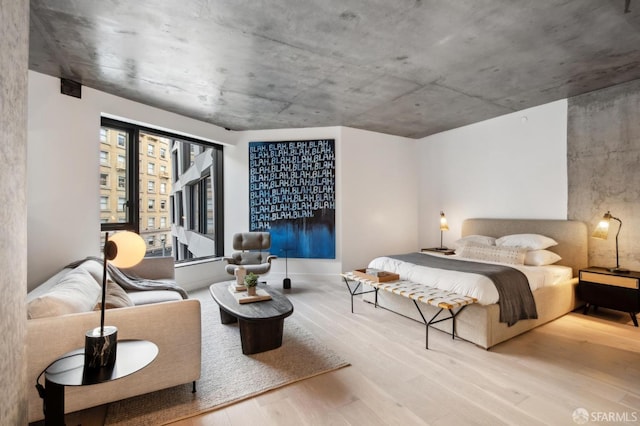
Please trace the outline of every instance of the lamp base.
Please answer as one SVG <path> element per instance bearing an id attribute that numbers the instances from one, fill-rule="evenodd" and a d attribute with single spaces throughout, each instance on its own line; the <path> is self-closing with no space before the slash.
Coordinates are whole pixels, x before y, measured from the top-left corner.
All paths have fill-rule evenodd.
<path id="1" fill-rule="evenodd" d="M 87 331 L 85 335 L 85 350 L 84 365 L 85 369 L 92 369 L 109 368 L 115 366 L 117 346 L 117 327 L 113 326 L 105 326 L 102 334 L 100 327 Z"/>
<path id="2" fill-rule="evenodd" d="M 630 271 L 630 270 L 623 268 L 616 267 L 612 268 L 608 268 L 609 272 L 618 273 L 629 273 Z"/>
<path id="3" fill-rule="evenodd" d="M 433 249 L 436 249 L 434 250 L 441 251 L 447 251 L 450 249 L 446 247 L 437 247 Z"/>
<path id="4" fill-rule="evenodd" d="M 283 281 L 283 289 L 290 289 L 291 287 L 291 282 L 290 278 L 284 278 Z"/>

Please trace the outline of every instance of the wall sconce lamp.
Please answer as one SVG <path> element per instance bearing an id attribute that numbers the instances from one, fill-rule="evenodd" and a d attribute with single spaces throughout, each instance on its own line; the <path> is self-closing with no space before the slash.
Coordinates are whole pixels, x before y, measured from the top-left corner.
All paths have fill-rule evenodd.
<path id="1" fill-rule="evenodd" d="M 109 240 L 109 233 L 105 236 L 103 269 L 101 318 L 100 327 L 87 331 L 85 335 L 85 368 L 91 370 L 98 370 L 102 368 L 111 368 L 115 365 L 117 346 L 117 327 L 104 325 L 105 315 L 107 276 L 107 265 L 109 260 L 113 266 L 121 268 L 129 268 L 139 263 L 146 254 L 146 246 L 144 241 L 138 234 L 128 231 L 115 233 Z"/>
<path id="2" fill-rule="evenodd" d="M 622 225 L 622 221 L 618 218 L 611 215 L 609 211 L 606 212 L 602 218 L 591 236 L 594 238 L 606 240 L 608 236 L 611 219 L 617 221 L 619 225 L 616 235 L 616 268 L 608 268 L 609 272 L 623 273 L 627 273 L 630 271 L 628 269 L 620 268 L 619 261 L 618 236 L 620 232 Z"/>
<path id="3" fill-rule="evenodd" d="M 446 217 L 443 211 L 441 211 L 440 214 L 440 226 L 441 236 L 440 247 L 436 248 L 438 250 L 444 250 L 442 251 L 448 250 L 448 248 L 443 246 L 443 231 L 448 231 L 449 229 Z"/>

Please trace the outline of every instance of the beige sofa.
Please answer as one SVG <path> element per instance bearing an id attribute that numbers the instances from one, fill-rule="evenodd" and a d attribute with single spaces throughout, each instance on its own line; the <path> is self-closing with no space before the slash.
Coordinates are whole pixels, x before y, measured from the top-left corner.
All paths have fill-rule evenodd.
<path id="1" fill-rule="evenodd" d="M 111 382 L 94 385 L 65 388 L 65 412 L 71 412 L 166 388 L 195 381 L 200 378 L 201 364 L 201 327 L 200 304 L 198 300 L 182 298 L 178 292 L 168 290 L 128 291 L 126 298 L 133 306 L 106 310 L 105 325 L 117 326 L 119 339 L 141 339 L 151 341 L 158 346 L 159 352 L 156 358 L 149 366 L 130 376 Z M 70 309 L 82 310 L 80 301 L 87 296 L 79 295 L 69 303 L 73 306 L 52 307 L 50 299 L 45 307 L 56 315 L 28 319 L 26 345 L 28 388 L 28 422 L 44 419 L 42 401 L 35 387 L 37 377 L 51 362 L 65 353 L 84 346 L 84 335 L 86 331 L 100 325 L 100 311 L 88 310 L 84 312 L 67 313 Z M 68 284 L 70 271 L 84 279 L 88 276 L 101 282 L 102 269 L 97 262 L 86 262 L 76 268 L 63 270 L 29 293 L 27 297 L 28 312 L 33 316 L 40 316 L 46 300 L 57 287 L 57 294 L 61 294 L 60 285 Z M 145 258 L 141 264 L 127 271 L 149 279 L 159 279 L 174 280 L 174 267 L 172 258 Z M 62 294 L 85 291 L 85 287 L 93 288 L 90 283 L 76 289 L 63 289 Z M 40 383 L 45 383 L 42 377 Z"/>

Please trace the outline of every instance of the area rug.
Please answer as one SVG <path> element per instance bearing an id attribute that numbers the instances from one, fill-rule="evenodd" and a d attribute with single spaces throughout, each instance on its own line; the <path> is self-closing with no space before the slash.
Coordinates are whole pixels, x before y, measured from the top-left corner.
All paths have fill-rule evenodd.
<path id="1" fill-rule="evenodd" d="M 112 403 L 108 406 L 105 425 L 160 425 L 208 412 L 295 382 L 348 366 L 347 362 L 312 336 L 297 322 L 295 312 L 285 320 L 283 340 L 283 345 L 277 349 L 253 355 L 242 355 L 238 325 L 224 325 L 220 323 L 218 307 L 209 294 L 208 288 L 191 293 L 190 297 L 200 299 L 202 309 L 202 369 L 201 378 L 197 383 L 197 392 L 193 395 L 191 383 Z"/>

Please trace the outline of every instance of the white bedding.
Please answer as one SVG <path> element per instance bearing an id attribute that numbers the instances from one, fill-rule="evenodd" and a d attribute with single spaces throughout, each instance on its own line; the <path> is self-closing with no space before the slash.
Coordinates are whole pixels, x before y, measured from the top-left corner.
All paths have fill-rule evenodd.
<path id="1" fill-rule="evenodd" d="M 379 257 L 374 259 L 369 263 L 369 267 L 399 274 L 401 279 L 423 284 L 476 298 L 480 304 L 485 305 L 497 303 L 499 298 L 498 293 L 492 281 L 484 275 L 446 270 L 421 266 L 386 257 Z M 549 286 L 570 280 L 572 276 L 572 268 L 560 265 L 532 266 L 506 264 L 473 260 L 475 262 L 502 264 L 519 270 L 525 274 L 528 280 L 532 291 L 545 286 Z M 466 260 L 454 255 L 446 257 L 452 259 Z M 422 253 L 427 256 L 440 256 L 440 254 Z"/>

